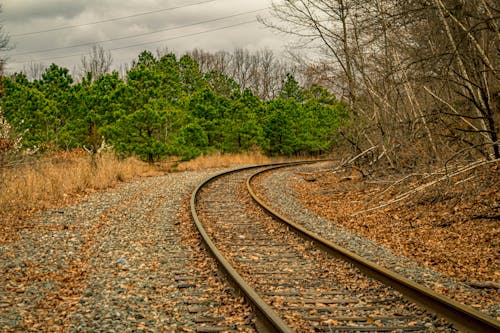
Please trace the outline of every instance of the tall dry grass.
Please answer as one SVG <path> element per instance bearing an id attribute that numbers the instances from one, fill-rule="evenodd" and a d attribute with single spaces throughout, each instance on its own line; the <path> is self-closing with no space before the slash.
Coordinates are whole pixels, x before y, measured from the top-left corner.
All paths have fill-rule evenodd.
<path id="1" fill-rule="evenodd" d="M 87 153 L 80 151 L 73 151 L 54 154 L 44 157 L 29 164 L 8 168 L 0 169 L 0 215 L 11 213 L 21 210 L 38 210 L 53 206 L 61 202 L 70 201 L 76 197 L 87 192 L 105 189 L 119 182 L 126 181 L 139 176 L 155 175 L 160 173 L 157 168 L 134 158 L 119 161 L 112 153 L 93 158 Z"/>
<path id="2" fill-rule="evenodd" d="M 177 168 L 177 170 L 182 171 L 198 170 L 212 168 L 217 168 L 234 167 L 242 165 L 262 164 L 267 163 L 283 161 L 283 158 L 270 158 L 259 152 L 252 152 L 233 154 L 223 154 L 219 152 L 200 156 L 190 161 L 180 163 Z"/>
<path id="3" fill-rule="evenodd" d="M 161 175 L 172 170 L 173 160 L 153 165 L 131 158 L 124 160 L 117 159 L 112 153 L 104 154 L 94 158 L 84 151 L 77 150 L 68 152 L 54 153 L 32 161 L 28 164 L 20 164 L 14 167 L 6 168 L 0 168 L 0 220 L 28 212 L 54 208 L 74 201 L 87 193 L 108 188 L 120 182 L 124 182 L 139 177 Z M 212 154 L 201 156 L 193 160 L 180 163 L 175 170 L 182 171 L 230 167 L 283 161 L 282 158 L 269 158 L 258 152 L 253 152 L 238 154 L 222 154 L 218 152 Z"/>

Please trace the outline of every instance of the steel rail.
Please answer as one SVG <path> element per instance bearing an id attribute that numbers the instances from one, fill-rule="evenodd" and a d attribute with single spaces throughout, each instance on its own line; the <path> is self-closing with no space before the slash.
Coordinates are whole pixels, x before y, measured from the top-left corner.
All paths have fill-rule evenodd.
<path id="1" fill-rule="evenodd" d="M 256 312 L 257 319 L 261 323 L 257 323 L 259 331 L 266 332 L 292 333 L 293 331 L 279 316 L 238 273 L 232 266 L 222 253 L 218 250 L 216 246 L 210 238 L 198 217 L 196 210 L 197 197 L 203 187 L 215 180 L 229 174 L 251 169 L 270 166 L 275 164 L 264 164 L 235 169 L 219 173 L 207 179 L 200 184 L 198 186 L 192 194 L 190 202 L 192 217 L 205 245 L 207 246 L 209 251 L 218 262 L 223 270 L 231 280 L 236 287 L 240 290 Z M 278 164 L 283 166 L 283 163 Z"/>
<path id="2" fill-rule="evenodd" d="M 266 172 L 280 168 L 286 167 L 289 165 L 273 165 L 264 170 L 259 171 L 247 178 L 247 188 L 254 201 L 258 204 L 269 214 L 278 220 L 292 228 L 298 234 L 302 237 L 314 243 L 319 247 L 329 253 L 350 262 L 366 274 L 392 287 L 402 293 L 405 297 L 418 304 L 435 314 L 442 317 L 456 325 L 457 328 L 466 332 L 496 333 L 500 332 L 500 322 L 493 318 L 470 307 L 460 303 L 431 289 L 414 282 L 398 274 L 368 260 L 322 237 L 285 217 L 273 209 L 260 198 L 256 194 L 251 184 L 253 179 Z"/>

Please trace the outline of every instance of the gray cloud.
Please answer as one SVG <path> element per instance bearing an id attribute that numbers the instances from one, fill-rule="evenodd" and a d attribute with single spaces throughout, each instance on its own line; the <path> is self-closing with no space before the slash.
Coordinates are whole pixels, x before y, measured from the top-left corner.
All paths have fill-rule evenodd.
<path id="1" fill-rule="evenodd" d="M 25 24 L 31 20 L 60 18 L 71 19 L 79 15 L 86 8 L 86 3 L 81 1 L 51 0 L 46 0 L 42 1 L 36 0 L 8 0 L 3 2 L 4 18 L 8 12 L 8 22 L 18 22 L 21 24 Z"/>
<path id="2" fill-rule="evenodd" d="M 15 48 L 8 53 L 7 70 L 13 71 L 20 70 L 27 63 L 32 62 L 49 64 L 53 62 L 71 69 L 80 63 L 81 56 L 87 53 L 91 45 L 73 48 L 57 49 L 73 45 L 99 43 L 106 49 L 111 50 L 115 65 L 129 63 L 144 49 L 154 50 L 166 47 L 176 52 L 181 53 L 194 48 L 200 48 L 211 51 L 224 50 L 230 51 L 238 47 L 253 49 L 268 48 L 278 51 L 284 46 L 283 36 L 278 36 L 256 22 L 246 23 L 255 19 L 256 15 L 266 15 L 266 10 L 233 17 L 228 16 L 268 7 L 270 0 L 217 0 L 201 4 L 204 0 L 175 1 L 147 0 L 109 0 L 105 1 L 93 0 L 4 0 L 2 17 L 4 21 L 4 30 L 13 35 L 11 40 Z M 86 23 L 133 15 L 150 11 L 158 11 L 157 13 L 88 25 Z M 31 35 L 14 36 L 18 34 L 76 25 L 81 26 Z M 195 5 L 168 11 L 160 11 L 166 8 L 185 6 L 189 4 Z M 47 52 L 35 52 L 33 51 L 51 49 Z M 119 38 L 142 34 L 133 38 Z M 212 21 L 201 24 L 195 24 L 203 21 Z M 156 32 L 154 31 L 172 29 L 167 31 Z M 105 43 L 101 41 L 116 39 Z M 149 44 L 132 46 L 149 42 Z M 223 17 L 228 18 L 216 20 Z"/>

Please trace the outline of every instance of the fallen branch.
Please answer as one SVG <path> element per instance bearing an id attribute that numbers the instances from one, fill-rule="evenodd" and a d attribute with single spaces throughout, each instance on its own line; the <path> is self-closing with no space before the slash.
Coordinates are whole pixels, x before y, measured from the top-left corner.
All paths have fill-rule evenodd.
<path id="1" fill-rule="evenodd" d="M 500 289 L 500 284 L 496 283 L 492 281 L 487 281 L 483 282 L 479 281 L 472 281 L 468 282 L 468 285 L 474 288 L 483 289 Z"/>
<path id="2" fill-rule="evenodd" d="M 461 180 L 455 183 L 454 186 L 464 183 L 473 179 L 477 177 L 478 176 L 474 175 L 472 176 L 467 178 L 463 180 Z"/>
<path id="3" fill-rule="evenodd" d="M 413 194 L 421 191 L 442 181 L 450 179 L 450 178 L 484 165 L 500 162 L 500 159 L 496 159 L 494 160 L 480 160 L 470 164 L 462 168 L 451 174 L 447 174 L 441 177 L 436 180 L 429 182 L 409 191 L 408 191 L 385 203 L 384 204 L 351 214 L 351 216 L 356 216 L 363 213 L 374 211 L 404 200 Z"/>
<path id="4" fill-rule="evenodd" d="M 370 148 L 353 157 L 349 159 L 342 159 L 334 169 L 324 169 L 315 171 L 310 173 L 306 172 L 300 172 L 299 174 L 305 177 L 308 176 L 313 176 L 322 173 L 332 172 L 336 172 L 346 168 L 350 166 L 352 168 L 356 170 L 361 173 L 363 177 L 366 177 L 365 173 L 359 168 L 355 166 L 351 165 L 352 163 L 362 156 L 376 148 L 378 146 L 374 146 Z"/>
<path id="5" fill-rule="evenodd" d="M 402 178 L 394 182 L 384 190 L 377 195 L 378 198 L 395 186 L 401 183 L 407 179 L 412 177 L 419 176 L 427 176 L 427 174 L 423 174 L 413 173 L 411 174 L 409 174 Z"/>
<path id="6" fill-rule="evenodd" d="M 372 147 L 360 153 L 349 160 L 343 164 L 341 165 L 344 167 L 345 167 L 351 164 L 356 160 L 367 153 L 378 147 L 376 146 L 372 146 Z"/>

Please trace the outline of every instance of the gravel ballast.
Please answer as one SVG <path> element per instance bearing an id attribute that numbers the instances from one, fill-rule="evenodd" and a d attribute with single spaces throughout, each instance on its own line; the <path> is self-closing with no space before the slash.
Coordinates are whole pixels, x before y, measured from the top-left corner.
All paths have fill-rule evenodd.
<path id="1" fill-rule="evenodd" d="M 207 332 L 236 331 L 255 332 L 254 318 L 251 310 L 240 297 L 233 294 L 225 279 L 219 274 L 216 264 L 201 245 L 199 237 L 189 216 L 189 195 L 203 179 L 222 170 L 175 173 L 160 177 L 144 178 L 120 185 L 108 191 L 91 195 L 78 204 L 40 213 L 30 221 L 21 221 L 15 232 L 0 239 L 0 332 L 34 331 L 67 332 Z M 499 306 L 482 306 L 480 294 L 469 286 L 420 266 L 416 262 L 396 254 L 374 242 L 346 230 L 337 225 L 306 210 L 291 188 L 298 180 L 296 172 L 314 171 L 312 166 L 278 171 L 263 179 L 261 184 L 267 198 L 276 203 L 275 208 L 311 229 L 349 249 L 418 282 L 435 289 L 446 289 L 450 294 L 470 296 L 470 303 L 494 317 L 500 316 Z"/>
<path id="2" fill-rule="evenodd" d="M 325 167 L 325 165 L 312 165 L 282 169 L 259 178 L 258 187 L 266 201 L 272 208 L 325 238 L 343 247 L 380 265 L 388 268 L 414 281 L 440 292 L 445 291 L 449 296 L 483 311 L 494 318 L 500 318 L 500 307 L 498 303 L 492 306 L 487 297 L 483 302 L 482 290 L 478 290 L 458 281 L 421 266 L 413 260 L 395 253 L 389 249 L 360 235 L 349 231 L 332 221 L 317 216 L 303 205 L 292 188 L 302 181 L 306 181 L 297 174 L 312 172 Z"/>
<path id="3" fill-rule="evenodd" d="M 160 177 L 144 178 L 124 184 L 106 192 L 93 194 L 79 204 L 41 213 L 28 223 L 6 242 L 0 244 L 0 331 L 139 332 L 193 332 L 254 331 L 253 316 L 240 297 L 233 296 L 224 279 L 219 275 L 215 263 L 200 247 L 199 239 L 188 218 L 187 199 L 196 185 L 215 171 L 211 171 L 175 173 Z"/>

